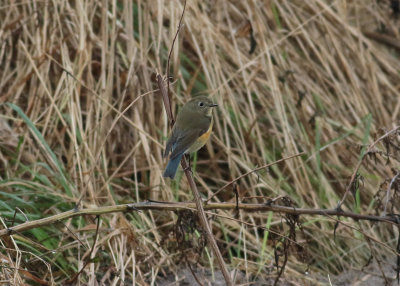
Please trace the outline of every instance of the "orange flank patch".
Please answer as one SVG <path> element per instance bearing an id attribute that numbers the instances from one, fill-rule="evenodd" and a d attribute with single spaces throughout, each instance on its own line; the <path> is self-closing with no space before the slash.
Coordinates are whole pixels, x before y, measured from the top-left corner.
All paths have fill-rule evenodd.
<path id="1" fill-rule="evenodd" d="M 210 136 L 212 132 L 212 125 L 211 125 L 207 132 L 206 132 L 197 139 L 197 141 L 201 142 L 204 145 L 206 143 Z"/>
<path id="2" fill-rule="evenodd" d="M 205 144 L 209 138 L 212 132 L 212 130 L 213 122 L 211 122 L 209 129 L 196 140 L 190 147 L 186 153 L 188 154 L 189 153 L 195 152 L 205 145 Z"/>

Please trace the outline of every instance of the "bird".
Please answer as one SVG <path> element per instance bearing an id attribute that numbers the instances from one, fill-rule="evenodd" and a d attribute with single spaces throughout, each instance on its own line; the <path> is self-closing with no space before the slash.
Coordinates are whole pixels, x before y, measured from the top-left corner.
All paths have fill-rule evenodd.
<path id="1" fill-rule="evenodd" d="M 178 114 L 174 125 L 168 140 L 166 146 L 163 156 L 167 157 L 171 152 L 167 166 L 162 176 L 174 179 L 180 162 L 184 154 L 189 154 L 195 152 L 205 145 L 212 132 L 213 120 L 212 113 L 212 109 L 218 105 L 213 103 L 212 100 L 205 96 L 197 96 L 188 101 L 182 108 Z"/>

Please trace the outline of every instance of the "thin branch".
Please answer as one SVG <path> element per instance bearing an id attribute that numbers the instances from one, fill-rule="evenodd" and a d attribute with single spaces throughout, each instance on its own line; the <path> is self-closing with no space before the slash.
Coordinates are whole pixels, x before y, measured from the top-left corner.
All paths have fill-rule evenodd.
<path id="1" fill-rule="evenodd" d="M 398 172 L 392 179 L 387 189 L 385 204 L 384 209 L 383 216 L 387 215 L 386 214 L 387 208 L 388 202 L 389 204 L 390 192 L 391 188 L 393 184 L 400 175 L 400 172 Z"/>
<path id="2" fill-rule="evenodd" d="M 81 270 L 74 274 L 75 275 L 66 282 L 67 284 L 71 284 L 74 283 L 79 276 L 84 270 L 88 264 L 92 261 L 92 259 L 91 257 L 97 242 L 99 230 L 100 222 L 100 216 L 98 215 L 96 216 L 97 222 L 97 224 L 95 236 L 93 243 L 93 245 L 89 253 L 88 257 L 85 262 L 81 269 Z"/>
<path id="3" fill-rule="evenodd" d="M 349 183 L 346 188 L 346 190 L 342 198 L 338 204 L 336 208 L 341 209 L 341 206 L 345 200 L 350 191 L 357 176 L 359 170 L 361 166 L 366 155 L 370 153 L 375 145 L 388 136 L 396 132 L 400 129 L 400 126 L 398 126 L 386 133 L 380 137 L 370 145 L 369 146 L 367 150 L 362 156 L 359 161 L 353 173 Z"/>
<path id="4" fill-rule="evenodd" d="M 14 223 L 16 218 L 17 212 L 20 212 L 24 217 L 26 221 L 30 221 L 29 220 L 22 210 L 18 207 L 16 207 L 14 213 L 14 215 L 12 221 L 12 226 Z"/>
<path id="5" fill-rule="evenodd" d="M 365 36 L 378 42 L 386 44 L 400 51 L 400 41 L 396 38 L 392 36 L 383 34 L 379 32 L 366 31 L 362 31 Z"/>
<path id="6" fill-rule="evenodd" d="M 23 223 L 9 228 L 0 230 L 0 237 L 9 236 L 13 234 L 39 227 L 55 223 L 61 220 L 79 216 L 90 215 L 98 215 L 121 212 L 129 212 L 143 210 L 177 211 L 184 209 L 196 210 L 196 204 L 192 202 L 139 202 L 141 203 L 126 204 L 77 210 L 75 209 L 48 217 Z M 250 212 L 259 211 L 265 212 L 269 211 L 283 213 L 301 215 L 319 215 L 329 217 L 336 216 L 352 218 L 356 220 L 363 220 L 388 223 L 396 226 L 400 226 L 398 218 L 394 216 L 384 216 L 366 215 L 349 212 L 345 212 L 335 209 L 310 209 L 298 208 L 269 204 L 239 203 L 237 206 L 236 203 L 210 203 L 204 206 L 204 210 L 233 210 L 238 207 L 241 210 Z"/>
<path id="7" fill-rule="evenodd" d="M 369 247 L 371 252 L 371 256 L 374 257 L 378 265 L 378 267 L 380 271 L 385 282 L 385 286 L 387 286 L 391 285 L 391 284 L 385 274 L 385 271 L 383 270 L 381 262 L 379 258 L 375 252 L 372 244 L 369 238 L 367 237 L 365 237 L 367 243 Z"/>
<path id="8" fill-rule="evenodd" d="M 193 194 L 196 205 L 198 212 L 199 219 L 206 235 L 207 240 L 215 256 L 220 267 L 220 269 L 225 279 L 226 285 L 230 286 L 234 284 L 233 283 L 224 261 L 222 255 L 220 251 L 213 235 L 210 227 L 208 223 L 206 215 L 204 211 L 203 204 L 200 194 L 194 181 L 191 169 L 187 164 L 185 156 L 182 157 L 181 164 L 184 171 Z M 178 35 L 181 28 L 182 22 L 184 16 L 186 5 L 186 0 L 185 0 L 183 10 L 180 18 L 178 27 L 174 38 L 172 44 L 169 54 L 167 64 L 167 91 L 165 91 L 165 87 L 161 76 L 157 74 L 157 81 L 163 100 L 164 104 L 170 124 L 172 126 L 174 122 L 171 107 L 169 95 L 169 80 L 170 58 L 174 47 L 175 41 Z"/>
<path id="9" fill-rule="evenodd" d="M 168 117 L 170 120 L 171 127 L 174 123 L 174 121 L 171 106 L 169 98 L 170 88 L 170 74 L 169 76 L 170 68 L 170 60 L 175 43 L 175 42 L 180 31 L 182 26 L 182 22 L 186 7 L 186 0 L 184 2 L 184 6 L 182 12 L 177 29 L 176 33 L 174 37 L 168 57 L 167 62 L 167 96 L 168 100 L 167 101 L 164 95 L 163 97 L 164 103 L 166 111 L 167 111 Z M 159 87 L 160 86 L 160 82 L 158 82 Z"/>
<path id="10" fill-rule="evenodd" d="M 159 89 L 162 96 L 163 101 L 165 108 L 167 114 L 168 120 L 171 126 L 172 126 L 174 122 L 174 118 L 172 113 L 170 101 L 169 99 L 167 90 L 166 90 L 162 76 L 159 74 L 157 74 L 156 78 Z"/>
<path id="11" fill-rule="evenodd" d="M 246 173 L 241 175 L 235 179 L 226 184 L 215 192 L 212 196 L 205 201 L 205 203 L 207 203 L 215 196 L 223 190 L 237 181 L 253 173 L 262 169 L 267 168 L 271 166 L 279 163 L 292 158 L 300 156 L 305 154 L 305 152 L 301 152 L 303 153 L 300 153 L 286 157 L 271 163 L 256 168 Z"/>

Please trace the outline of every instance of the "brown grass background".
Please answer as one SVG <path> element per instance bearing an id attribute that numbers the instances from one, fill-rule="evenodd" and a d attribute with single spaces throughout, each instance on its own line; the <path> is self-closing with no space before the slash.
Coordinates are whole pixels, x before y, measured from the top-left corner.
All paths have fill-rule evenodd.
<path id="1" fill-rule="evenodd" d="M 341 198 L 357 163 L 364 146 L 399 124 L 400 61 L 398 51 L 390 46 L 365 36 L 365 31 L 388 35 L 394 42 L 399 41 L 399 20 L 389 1 L 362 0 L 336 1 L 315 0 L 303 1 L 208 1 L 188 0 L 182 28 L 171 58 L 171 99 L 175 113 L 191 96 L 208 94 L 218 105 L 212 139 L 193 161 L 196 181 L 205 199 L 229 181 L 254 168 L 303 151 L 307 154 L 240 179 L 237 186 L 243 202 L 259 202 L 282 195 L 288 195 L 295 206 L 307 208 L 333 208 Z M 94 207 L 147 200 L 185 201 L 193 198 L 181 170 L 175 183 L 162 177 L 165 161 L 161 154 L 169 131 L 167 119 L 154 77 L 156 73 L 165 74 L 167 57 L 183 7 L 182 1 L 68 1 L 0 1 L 0 195 L 3 226 L 9 225 L 15 208 L 19 208 L 16 223 L 34 219 L 72 209 L 81 198 L 81 207 Z M 209 250 L 196 254 L 195 247 L 178 245 L 174 236 L 176 213 L 150 211 L 128 214 L 102 215 L 98 240 L 93 254 L 96 258 L 87 266 L 76 281 L 82 284 L 144 285 L 158 283 L 169 274 L 180 275 L 179 269 L 186 266 L 183 256 L 198 267 L 213 269 L 215 264 Z M 335 219 L 305 216 L 300 218 L 301 228 L 297 228 L 297 242 L 304 247 L 299 251 L 292 247 L 284 277 L 287 281 L 298 285 L 327 283 L 327 274 L 334 275 L 350 269 L 361 269 L 371 259 L 389 267 L 395 266 L 397 227 L 343 219 L 347 225 L 340 225 L 333 238 Z M 69 220 L 2 240 L 2 280 L 13 284 L 38 283 L 59 284 L 69 279 L 84 265 L 93 242 L 96 222 L 92 216 Z M 289 231 L 283 216 L 278 214 L 219 211 L 212 221 L 213 231 L 229 267 L 243 273 L 243 283 L 276 276 L 274 249 L 281 246 L 280 238 L 254 225 L 265 227 L 285 235 Z M 389 154 L 385 144 L 377 144 L 375 158 L 369 157 L 360 169 L 359 200 L 349 195 L 344 209 L 365 213 L 380 214 L 388 183 L 399 169 L 399 136 L 392 136 Z M 231 187 L 213 199 L 217 201 L 235 201 Z M 391 212 L 399 212 L 397 194 L 388 205 Z M 250 25 L 256 44 L 254 52 L 250 54 Z M 24 120 L 7 102 L 19 107 L 28 118 Z M 186 234 L 196 241 L 200 232 L 190 233 Z M 364 233 L 379 242 L 368 240 Z"/>

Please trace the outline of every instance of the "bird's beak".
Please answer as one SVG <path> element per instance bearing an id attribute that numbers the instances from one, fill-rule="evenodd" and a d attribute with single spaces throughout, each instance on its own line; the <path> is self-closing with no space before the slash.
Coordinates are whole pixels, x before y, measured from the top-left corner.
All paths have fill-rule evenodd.
<path id="1" fill-rule="evenodd" d="M 208 106 L 211 107 L 217 107 L 218 105 L 219 104 L 214 104 L 214 103 Z"/>

